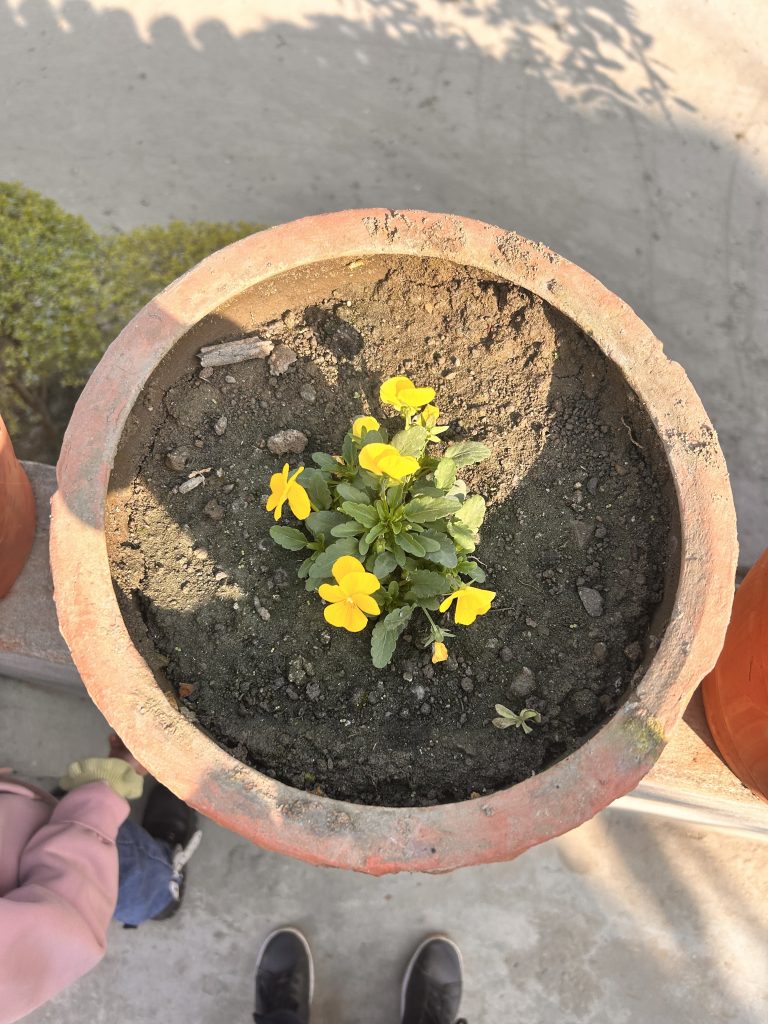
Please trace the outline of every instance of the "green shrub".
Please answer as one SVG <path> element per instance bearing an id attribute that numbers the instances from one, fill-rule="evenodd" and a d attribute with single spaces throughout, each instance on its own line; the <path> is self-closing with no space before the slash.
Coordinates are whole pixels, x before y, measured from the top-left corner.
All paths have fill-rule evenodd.
<path id="1" fill-rule="evenodd" d="M 57 203 L 20 184 L 0 182 L 0 411 L 15 434 L 16 447 L 21 455 L 55 461 L 62 434 L 76 397 L 107 346 L 135 313 L 166 285 L 214 251 L 262 227 L 244 222 L 220 223 L 173 221 L 166 226 L 149 226 L 102 238 L 82 218 L 65 212 Z"/>

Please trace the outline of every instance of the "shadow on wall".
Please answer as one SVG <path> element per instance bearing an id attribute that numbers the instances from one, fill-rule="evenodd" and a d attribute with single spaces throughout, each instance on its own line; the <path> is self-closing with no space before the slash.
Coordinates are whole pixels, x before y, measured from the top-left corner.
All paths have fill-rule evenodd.
<path id="1" fill-rule="evenodd" d="M 203 20 L 190 32 L 174 17 L 159 17 L 144 30 L 125 9 L 97 10 L 84 0 L 52 5 L 48 0 L 0 1 L 0 68 L 16 99 L 1 116 L 0 178 L 19 178 L 89 217 L 100 230 L 179 217 L 227 220 L 247 217 L 275 223 L 309 213 L 356 206 L 385 205 L 455 211 L 515 229 L 583 265 L 631 303 L 688 371 L 721 435 L 736 493 L 745 563 L 766 544 L 761 512 L 768 502 L 768 408 L 762 398 L 768 358 L 761 340 L 768 326 L 767 294 L 759 281 L 764 186 L 746 140 L 721 136 L 670 83 L 687 80 L 703 95 L 693 57 L 678 68 L 661 68 L 654 57 L 657 45 L 639 26 L 640 16 L 659 17 L 653 6 L 636 11 L 626 0 L 552 0 L 419 3 L 409 0 L 373 0 L 323 13 L 274 18 L 275 4 L 254 2 L 249 17 L 265 12 L 260 30 L 235 34 L 220 20 Z M 716 34 L 716 8 L 701 33 Z M 737 31 L 723 13 L 723 39 Z"/>

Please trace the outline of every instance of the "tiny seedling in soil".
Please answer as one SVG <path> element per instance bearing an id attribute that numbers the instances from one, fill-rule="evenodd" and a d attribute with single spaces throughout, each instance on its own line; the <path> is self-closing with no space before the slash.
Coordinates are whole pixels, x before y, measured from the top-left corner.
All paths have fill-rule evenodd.
<path id="1" fill-rule="evenodd" d="M 533 730 L 529 722 L 533 722 L 537 724 L 541 724 L 541 716 L 539 712 L 535 710 L 527 708 L 522 709 L 519 713 L 515 713 L 504 705 L 500 704 L 496 704 L 495 709 L 499 717 L 494 718 L 492 724 L 499 729 L 506 729 L 510 727 L 522 728 L 523 732 L 529 735 Z"/>

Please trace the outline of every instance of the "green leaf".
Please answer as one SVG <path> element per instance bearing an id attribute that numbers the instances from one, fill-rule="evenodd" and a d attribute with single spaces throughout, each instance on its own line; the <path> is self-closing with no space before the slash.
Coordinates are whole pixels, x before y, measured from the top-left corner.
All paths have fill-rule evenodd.
<path id="1" fill-rule="evenodd" d="M 367 493 L 355 487 L 350 483 L 346 482 L 342 482 L 337 485 L 336 491 L 337 495 L 344 501 L 349 501 L 366 504 L 369 500 L 369 497 Z"/>
<path id="2" fill-rule="evenodd" d="M 394 509 L 402 502 L 405 488 L 404 485 L 401 483 L 394 486 L 387 488 L 386 493 L 387 502 L 390 509 Z"/>
<path id="3" fill-rule="evenodd" d="M 371 543 L 379 537 L 383 533 L 386 528 L 385 524 L 379 522 L 369 530 L 365 537 L 366 542 Z"/>
<path id="4" fill-rule="evenodd" d="M 488 446 L 481 442 L 471 441 L 463 441 L 448 447 L 445 452 L 445 457 L 453 460 L 457 467 L 461 467 L 478 463 L 483 461 L 492 454 L 491 450 Z"/>
<path id="5" fill-rule="evenodd" d="M 412 531 L 422 531 L 418 538 L 419 542 L 424 548 L 427 554 L 439 552 L 441 548 L 441 543 L 436 534 L 424 533 L 424 527 L 413 524 Z"/>
<path id="6" fill-rule="evenodd" d="M 398 639 L 406 627 L 414 610 L 412 606 L 406 605 L 391 612 L 377 623 L 373 629 L 371 639 L 371 654 L 373 663 L 376 668 L 384 668 L 390 661 L 394 653 Z"/>
<path id="7" fill-rule="evenodd" d="M 476 534 L 480 528 L 484 519 L 486 510 L 486 504 L 484 498 L 479 495 L 471 495 L 462 505 L 460 509 L 455 515 L 454 520 L 461 523 Z"/>
<path id="8" fill-rule="evenodd" d="M 308 557 L 302 562 L 298 570 L 298 579 L 306 579 L 309 574 L 312 565 L 317 556 L 316 554 Z"/>
<path id="9" fill-rule="evenodd" d="M 398 542 L 401 548 L 407 553 L 418 558 L 424 558 L 426 551 L 421 542 L 405 532 L 403 532 L 399 535 Z"/>
<path id="10" fill-rule="evenodd" d="M 307 547 L 308 541 L 307 537 L 297 529 L 285 526 L 275 525 L 270 528 L 269 533 L 275 543 L 286 550 L 295 551 L 301 550 Z"/>
<path id="11" fill-rule="evenodd" d="M 456 570 L 459 575 L 468 576 L 474 582 L 481 583 L 486 581 L 487 576 L 485 571 L 476 563 L 466 559 L 462 559 L 458 564 Z"/>
<path id="12" fill-rule="evenodd" d="M 408 599 L 415 601 L 426 600 L 446 596 L 455 589 L 455 585 L 443 574 L 429 570 L 418 570 L 410 574 L 408 589 Z"/>
<path id="13" fill-rule="evenodd" d="M 365 433 L 364 437 L 360 440 L 360 444 L 361 448 L 373 443 L 384 443 L 385 439 L 382 433 L 378 430 L 370 430 Z"/>
<path id="14" fill-rule="evenodd" d="M 373 565 L 373 574 L 381 579 L 393 571 L 397 566 L 397 561 L 392 553 L 388 551 L 384 551 L 377 555 Z"/>
<path id="15" fill-rule="evenodd" d="M 333 511 L 321 511 L 317 512 L 311 512 L 304 523 L 314 536 L 326 538 L 330 535 L 333 528 L 347 522 L 347 518 L 339 512 Z"/>
<path id="16" fill-rule="evenodd" d="M 419 458 L 422 454 L 428 438 L 428 432 L 424 427 L 418 426 L 413 426 L 408 429 L 398 432 L 392 439 L 391 444 L 403 455 Z"/>
<path id="17" fill-rule="evenodd" d="M 403 508 L 404 515 L 412 522 L 420 523 L 431 522 L 454 515 L 461 508 L 461 504 L 457 500 L 445 497 L 435 497 L 419 496 L 408 502 Z"/>
<path id="18" fill-rule="evenodd" d="M 446 496 L 457 498 L 463 500 L 467 497 L 468 488 L 465 481 L 457 479 L 449 490 Z"/>
<path id="19" fill-rule="evenodd" d="M 469 553 L 475 550 L 476 546 L 476 534 L 462 523 L 453 521 L 448 524 L 448 530 L 450 534 L 454 539 L 460 550 Z"/>
<path id="20" fill-rule="evenodd" d="M 339 462 L 331 456 L 325 453 L 320 452 L 312 454 L 311 458 L 319 468 L 327 472 L 334 473 L 339 473 L 343 468 Z"/>
<path id="21" fill-rule="evenodd" d="M 363 533 L 365 528 L 356 521 L 347 521 L 332 528 L 330 532 L 333 537 L 339 538 L 359 536 Z"/>
<path id="22" fill-rule="evenodd" d="M 444 534 L 431 534 L 428 536 L 419 537 L 422 543 L 426 548 L 428 540 L 431 544 L 437 545 L 431 551 L 428 547 L 426 556 L 427 560 L 438 564 L 448 568 L 453 568 L 457 565 L 458 559 L 455 545 L 452 539 Z"/>
<path id="23" fill-rule="evenodd" d="M 342 456 L 346 464 L 351 467 L 356 465 L 356 454 L 355 441 L 351 432 L 345 436 L 342 448 Z"/>
<path id="24" fill-rule="evenodd" d="M 346 501 L 341 504 L 341 511 L 369 529 L 380 521 L 375 509 L 370 505 L 363 503 Z"/>
<path id="25" fill-rule="evenodd" d="M 368 555 L 371 546 L 371 542 L 366 537 L 362 537 L 359 539 L 358 550 L 359 558 L 364 559 Z"/>
<path id="26" fill-rule="evenodd" d="M 437 487 L 443 490 L 449 490 L 454 484 L 456 477 L 457 465 L 454 459 L 450 458 L 444 458 L 439 462 L 434 474 L 435 483 Z"/>
<path id="27" fill-rule="evenodd" d="M 344 538 L 336 541 L 316 557 L 309 571 L 309 579 L 317 584 L 332 577 L 332 567 L 336 560 L 345 555 L 356 555 L 358 547 L 356 539 L 352 538 Z"/>
<path id="28" fill-rule="evenodd" d="M 313 505 L 322 510 L 326 510 L 330 508 L 331 504 L 331 495 L 325 478 L 322 472 L 318 469 L 309 468 L 304 470 L 300 477 L 299 483 L 305 488 Z"/>

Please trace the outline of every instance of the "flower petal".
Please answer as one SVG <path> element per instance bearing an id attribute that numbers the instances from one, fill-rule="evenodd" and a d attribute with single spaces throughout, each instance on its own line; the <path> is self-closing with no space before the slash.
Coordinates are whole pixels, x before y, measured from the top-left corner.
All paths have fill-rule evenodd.
<path id="1" fill-rule="evenodd" d="M 380 424 L 373 416 L 362 416 L 356 418 L 352 425 L 352 432 L 354 436 L 359 438 L 363 436 L 364 431 L 373 431 L 378 430 Z"/>
<path id="2" fill-rule="evenodd" d="M 382 457 L 398 452 L 393 446 L 379 442 L 375 442 L 364 446 L 361 451 L 359 457 L 359 463 L 361 467 L 377 474 L 381 476 L 382 470 L 379 465 Z"/>
<path id="3" fill-rule="evenodd" d="M 356 593 L 353 599 L 356 606 L 365 614 L 373 616 L 379 615 L 381 611 L 377 602 L 369 595 L 362 593 Z"/>
<path id="4" fill-rule="evenodd" d="M 446 644 L 440 641 L 435 641 L 433 644 L 433 650 L 431 660 L 432 664 L 437 664 L 446 661 L 448 658 L 448 650 Z"/>
<path id="5" fill-rule="evenodd" d="M 295 483 L 289 486 L 287 497 L 290 508 L 293 514 L 300 520 L 305 520 L 309 515 L 311 511 L 311 505 L 307 491 L 299 484 Z"/>
<path id="6" fill-rule="evenodd" d="M 400 408 L 402 403 L 399 396 L 402 389 L 407 388 L 413 389 L 413 383 L 407 376 L 395 376 L 385 381 L 380 388 L 380 398 L 382 402 Z"/>
<path id="7" fill-rule="evenodd" d="M 400 398 L 401 402 L 410 408 L 415 409 L 428 404 L 434 399 L 436 394 L 434 389 L 430 387 L 422 387 L 418 388 L 411 386 L 401 390 L 398 397 Z"/>
<path id="8" fill-rule="evenodd" d="M 447 611 L 453 601 L 458 598 L 460 591 L 456 591 L 444 599 L 439 606 L 439 610 L 441 613 Z"/>
<path id="9" fill-rule="evenodd" d="M 417 459 L 411 456 L 404 456 L 395 450 L 393 454 L 386 454 L 379 461 L 380 469 L 393 479 L 397 481 L 401 481 L 406 477 L 418 471 L 420 464 Z"/>
<path id="10" fill-rule="evenodd" d="M 365 574 L 365 569 L 361 562 L 353 556 L 349 555 L 345 555 L 337 559 L 334 563 L 332 569 L 332 573 L 337 582 L 341 583 L 345 576 L 351 573 L 356 573 Z"/>
<path id="11" fill-rule="evenodd" d="M 324 583 L 319 587 L 318 592 L 319 597 L 328 602 L 337 602 L 346 600 L 346 595 L 340 586 Z"/>
<path id="12" fill-rule="evenodd" d="M 325 619 L 330 624 L 339 628 L 343 628 L 351 632 L 358 632 L 364 630 L 368 622 L 364 613 L 352 603 L 346 600 L 342 602 L 326 605 L 324 612 Z"/>

